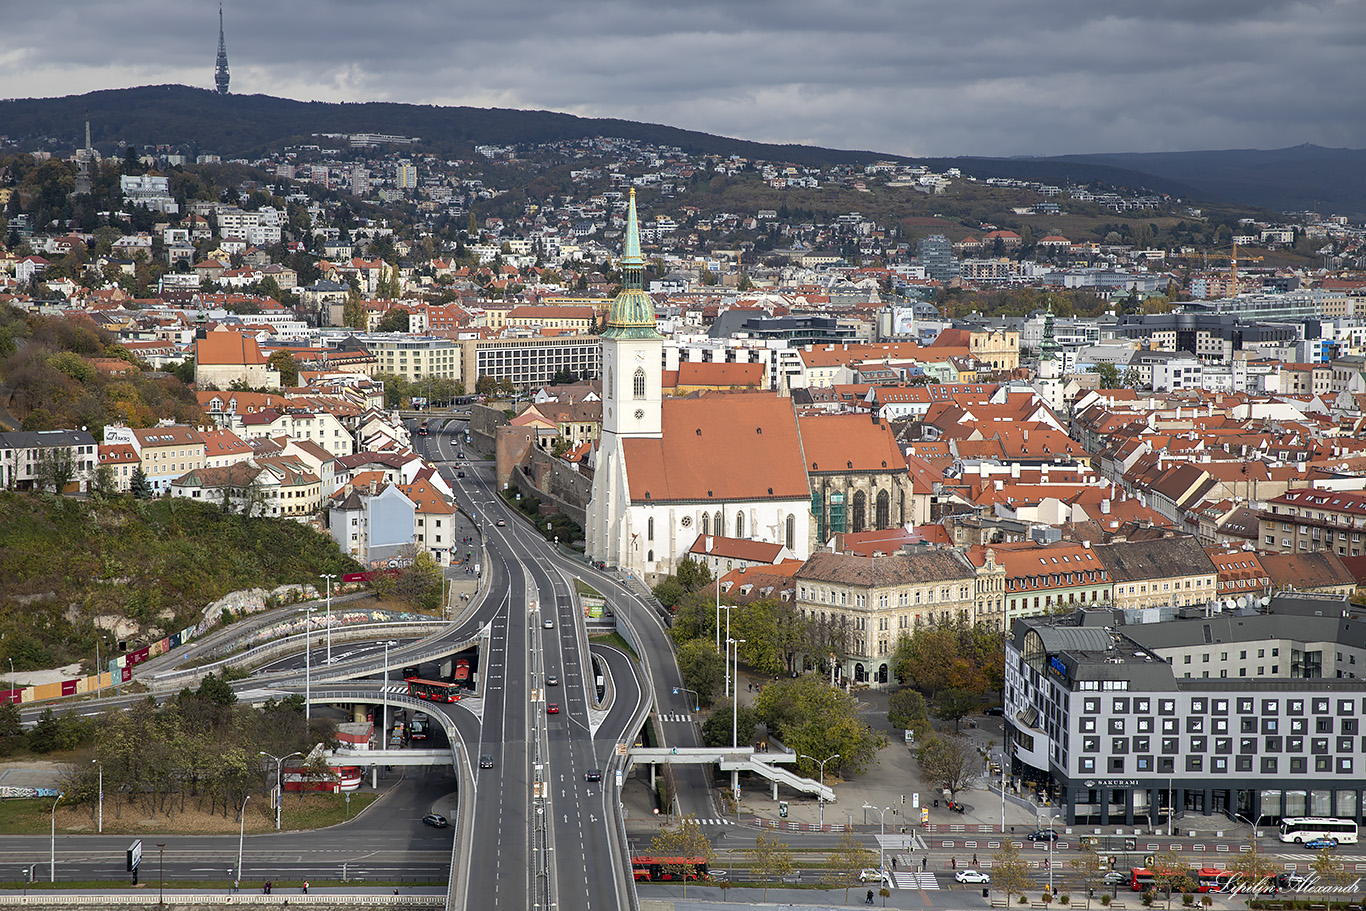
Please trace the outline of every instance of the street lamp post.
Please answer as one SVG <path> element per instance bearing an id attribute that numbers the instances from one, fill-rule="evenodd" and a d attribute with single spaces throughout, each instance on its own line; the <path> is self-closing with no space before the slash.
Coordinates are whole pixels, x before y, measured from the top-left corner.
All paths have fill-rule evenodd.
<path id="1" fill-rule="evenodd" d="M 886 808 L 878 808 L 866 803 L 861 807 L 866 810 L 873 810 L 879 813 L 880 823 L 880 835 L 885 837 L 885 813 L 891 809 L 890 807 Z M 879 842 L 880 870 L 885 869 L 885 849 L 882 838 L 880 837 Z"/>
<path id="2" fill-rule="evenodd" d="M 807 758 L 818 764 L 820 771 L 819 783 L 823 788 L 823 780 L 824 764 L 839 757 L 840 754 L 835 753 L 823 760 L 818 760 L 811 756 L 804 754 L 799 754 L 799 758 Z M 819 825 L 823 828 L 823 792 L 818 792 L 818 803 Z"/>
<path id="3" fill-rule="evenodd" d="M 158 843 L 157 846 L 159 850 L 159 905 L 164 905 L 164 851 L 165 843 Z"/>
<path id="4" fill-rule="evenodd" d="M 1048 818 L 1049 828 L 1049 835 L 1048 839 L 1049 849 L 1049 859 L 1048 863 L 1049 873 L 1049 877 L 1048 890 L 1051 895 L 1053 892 L 1053 847 L 1055 835 L 1054 823 L 1062 818 L 1060 815 L 1053 815 Z"/>
<path id="5" fill-rule="evenodd" d="M 103 789 L 102 766 L 98 759 L 93 759 L 92 763 L 97 765 L 99 775 L 98 792 L 98 826 L 97 830 L 98 834 L 102 834 L 103 812 Z"/>
<path id="6" fill-rule="evenodd" d="M 245 825 L 245 808 L 250 798 L 249 794 L 244 797 L 240 813 L 239 842 L 239 853 L 237 867 L 237 876 L 234 885 L 240 884 L 243 871 L 244 823 Z"/>
<path id="7" fill-rule="evenodd" d="M 59 794 L 52 806 L 52 811 L 50 859 L 50 883 L 55 883 L 55 813 L 57 806 L 62 798 Z"/>
<path id="8" fill-rule="evenodd" d="M 305 716 L 307 725 L 311 724 L 311 613 L 314 608 L 311 604 L 306 607 L 305 639 L 306 679 Z"/>
<path id="9" fill-rule="evenodd" d="M 738 747 L 738 692 L 733 695 L 733 748 Z M 739 639 L 732 639 L 728 637 L 727 640 L 728 647 L 733 644 L 735 658 L 736 674 L 738 679 L 738 649 L 740 645 L 745 643 L 747 640 Z"/>
<path id="10" fill-rule="evenodd" d="M 12 692 L 15 688 L 15 671 L 12 657 L 8 658 L 11 672 L 10 677 L 10 689 Z M 18 698 L 11 696 L 11 701 L 16 703 L 20 701 Z"/>
<path id="11" fill-rule="evenodd" d="M 717 643 L 717 651 L 721 650 L 721 632 L 720 611 L 724 610 L 726 613 L 726 633 L 725 637 L 728 645 L 730 641 L 730 612 L 734 609 L 735 605 L 719 605 L 718 603 L 716 617 Z M 725 674 L 725 680 L 724 695 L 730 696 L 730 682 L 729 665 L 726 663 Z"/>
<path id="12" fill-rule="evenodd" d="M 387 711 L 388 707 L 387 688 L 389 677 L 389 648 L 396 644 L 396 640 L 386 640 L 385 645 L 384 671 L 381 688 L 383 696 L 382 723 L 382 729 L 380 743 L 380 749 L 388 749 Z"/>
<path id="13" fill-rule="evenodd" d="M 281 776 L 282 764 L 286 759 L 305 755 L 301 752 L 297 751 L 281 757 L 276 757 L 264 751 L 258 751 L 260 755 L 265 756 L 275 761 L 277 765 L 276 822 L 277 831 L 281 830 L 283 796 Z"/>
<path id="14" fill-rule="evenodd" d="M 331 613 L 331 589 L 332 581 L 337 578 L 336 574 L 328 573 L 319 576 L 327 581 L 326 611 L 327 633 L 327 647 L 326 661 L 329 666 L 332 661 L 332 652 L 331 648 L 332 636 Z"/>

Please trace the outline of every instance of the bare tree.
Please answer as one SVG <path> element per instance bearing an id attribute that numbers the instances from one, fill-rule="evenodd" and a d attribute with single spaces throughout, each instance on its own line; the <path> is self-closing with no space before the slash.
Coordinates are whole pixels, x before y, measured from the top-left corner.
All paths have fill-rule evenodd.
<path id="1" fill-rule="evenodd" d="M 917 752 L 917 759 L 927 780 L 948 791 L 953 798 L 958 791 L 968 787 L 978 776 L 980 757 L 967 741 L 961 738 L 940 735 L 932 738 L 925 742 Z"/>
<path id="2" fill-rule="evenodd" d="M 876 853 L 862 844 L 851 832 L 844 832 L 830 855 L 830 885 L 845 887 L 845 904 L 849 900 L 848 892 L 850 887 L 859 882 L 859 875 L 863 869 L 873 866 L 877 857 Z"/>
<path id="3" fill-rule="evenodd" d="M 763 878 L 764 885 L 763 900 L 766 901 L 768 884 L 774 879 L 780 880 L 792 872 L 794 868 L 793 854 L 788 844 L 780 841 L 776 835 L 770 837 L 760 833 L 755 840 L 755 848 L 747 852 L 753 861 L 755 869 Z"/>
<path id="4" fill-rule="evenodd" d="M 1007 838 L 1003 840 L 1001 848 L 992 854 L 991 883 L 992 887 L 1005 893 L 1008 905 L 1012 895 L 1024 893 L 1031 881 L 1028 866 L 1021 856 L 1019 844 Z"/>

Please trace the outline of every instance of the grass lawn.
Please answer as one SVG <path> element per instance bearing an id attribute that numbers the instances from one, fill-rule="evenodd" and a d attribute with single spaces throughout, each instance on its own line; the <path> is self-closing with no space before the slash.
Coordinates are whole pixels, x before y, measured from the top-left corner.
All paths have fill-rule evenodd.
<path id="1" fill-rule="evenodd" d="M 639 663 L 639 657 L 634 650 L 620 634 L 615 633 L 599 634 L 590 636 L 590 643 L 595 643 L 615 646 L 623 651 L 634 659 Z"/>
<path id="2" fill-rule="evenodd" d="M 104 813 L 104 834 L 234 834 L 239 832 L 239 822 L 235 814 L 210 813 L 200 808 L 193 798 L 187 799 L 184 811 L 177 806 L 173 817 L 166 814 L 151 816 L 142 807 L 134 808 L 125 803 L 118 808 L 106 794 Z M 360 812 L 380 795 L 372 793 L 352 793 L 349 809 L 344 795 L 318 794 L 299 795 L 286 793 L 281 823 L 285 830 L 307 830 L 335 825 Z M 51 832 L 53 799 L 34 798 L 0 800 L 0 835 L 24 835 L 45 834 Z M 67 834 L 91 834 L 97 831 L 96 808 L 92 805 L 58 806 L 56 816 L 56 831 Z M 266 796 L 258 794 L 248 803 L 245 830 L 252 833 L 274 832 L 274 813 Z"/>

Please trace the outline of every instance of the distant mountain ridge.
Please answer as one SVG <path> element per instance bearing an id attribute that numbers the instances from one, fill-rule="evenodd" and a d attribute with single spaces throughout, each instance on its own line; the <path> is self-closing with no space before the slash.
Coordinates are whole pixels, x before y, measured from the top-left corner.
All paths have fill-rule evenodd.
<path id="1" fill-rule="evenodd" d="M 0 133 L 22 141 L 46 136 L 80 142 L 88 115 L 96 143 L 111 147 L 118 143 L 187 145 L 229 157 L 249 156 L 286 143 L 306 141 L 310 134 L 368 132 L 421 137 L 428 147 L 469 155 L 476 144 L 505 145 L 608 136 L 679 147 L 686 151 L 768 159 L 806 165 L 855 165 L 882 159 L 913 161 L 938 169 L 957 167 L 977 177 L 1012 177 L 1049 182 L 1102 180 L 1109 184 L 1178 195 L 1198 203 L 1224 201 L 1288 211 L 1309 209 L 1358 216 L 1366 214 L 1366 151 L 1305 146 L 1270 151 L 1246 150 L 1073 155 L 1033 158 L 911 158 L 872 151 L 760 143 L 660 125 L 621 120 L 585 118 L 553 112 L 372 102 L 352 104 L 303 102 L 263 95 L 225 95 L 186 86 L 166 85 L 109 90 L 49 99 L 0 100 Z"/>

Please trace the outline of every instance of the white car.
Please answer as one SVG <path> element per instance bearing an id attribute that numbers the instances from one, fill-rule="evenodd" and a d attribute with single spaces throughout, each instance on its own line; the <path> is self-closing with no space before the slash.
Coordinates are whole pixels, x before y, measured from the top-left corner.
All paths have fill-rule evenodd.
<path id="1" fill-rule="evenodd" d="M 865 882 L 884 882 L 887 877 L 886 872 L 882 870 L 873 868 L 866 868 L 861 870 L 859 877 L 860 881 Z"/>
<path id="2" fill-rule="evenodd" d="M 990 883 L 990 878 L 989 874 L 975 870 L 959 870 L 955 875 L 956 882 L 965 883 L 985 884 Z"/>

